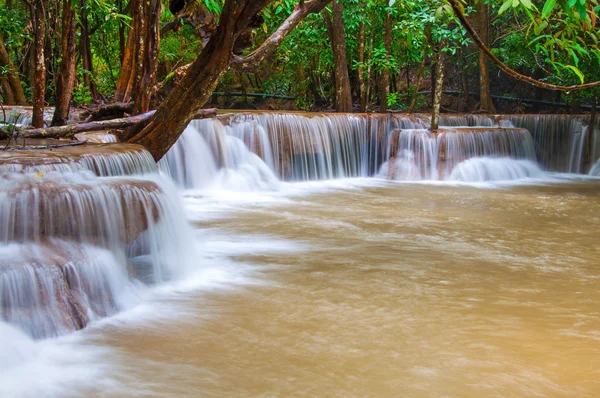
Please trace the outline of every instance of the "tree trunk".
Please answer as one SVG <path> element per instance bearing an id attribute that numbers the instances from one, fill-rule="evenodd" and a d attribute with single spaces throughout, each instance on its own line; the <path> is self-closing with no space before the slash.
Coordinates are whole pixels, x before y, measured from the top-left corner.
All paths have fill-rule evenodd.
<path id="1" fill-rule="evenodd" d="M 387 64 L 384 68 L 382 73 L 381 86 L 380 112 L 386 112 L 388 107 L 388 103 L 387 102 L 389 93 L 390 79 L 390 74 L 389 67 L 391 50 L 392 30 L 392 18 L 389 10 L 386 14 L 385 35 L 385 42 L 384 44 L 386 52 L 386 62 Z M 389 5 L 389 0 L 388 0 L 387 4 Z"/>
<path id="2" fill-rule="evenodd" d="M 29 0 L 27 3 L 29 7 L 33 27 L 34 41 L 34 57 L 35 67 L 33 79 L 33 113 L 32 126 L 39 128 L 44 127 L 44 110 L 46 86 L 46 70 L 44 49 L 46 29 L 46 23 L 44 7 L 44 0 Z"/>
<path id="3" fill-rule="evenodd" d="M 422 61 L 419 66 L 418 71 L 418 78 L 417 83 L 415 87 L 415 91 L 413 96 L 411 100 L 410 106 L 408 112 L 411 113 L 413 112 L 416 106 L 420 88 L 422 86 L 424 78 L 425 73 L 425 54 L 423 54 L 423 58 Z"/>
<path id="4" fill-rule="evenodd" d="M 480 88 L 480 110 L 485 112 L 494 113 L 496 110 L 491 95 L 489 68 L 489 61 L 484 51 L 480 49 L 479 54 Z M 480 29 L 480 37 L 485 46 L 489 46 L 489 4 L 486 4 L 483 0 L 479 0 L 479 7 Z"/>
<path id="5" fill-rule="evenodd" d="M 5 85 L 7 87 L 4 89 L 5 95 L 5 104 L 26 105 L 26 102 L 22 86 L 16 68 L 12 63 L 3 42 L 2 38 L 0 36 L 0 68 L 3 68 L 8 72 L 3 80 L 3 89 Z M 10 92 L 10 103 L 8 96 Z"/>
<path id="6" fill-rule="evenodd" d="M 64 125 L 68 117 L 69 109 L 75 81 L 76 42 L 75 33 L 75 11 L 71 6 L 71 0 L 63 0 L 62 31 L 62 54 L 59 73 L 57 79 L 55 97 L 56 101 L 52 124 L 54 126 Z"/>
<path id="7" fill-rule="evenodd" d="M 359 38 L 359 43 L 358 64 L 357 71 L 359 87 L 359 91 L 360 111 L 365 113 L 367 109 L 367 91 L 365 83 L 364 71 L 365 55 L 365 25 L 362 21 L 360 25 Z"/>
<path id="8" fill-rule="evenodd" d="M 219 81 L 230 65 L 234 45 L 237 38 L 236 32 L 241 28 L 237 25 L 245 12 L 250 0 L 244 1 L 227 1 L 224 6 L 219 25 L 206 46 L 201 53 L 190 66 L 188 71 L 181 81 L 161 104 L 150 121 L 141 131 L 131 138 L 129 142 L 140 144 L 146 147 L 157 161 L 162 157 L 177 140 L 198 109 L 209 100 Z M 266 1 L 256 1 L 259 11 Z"/>
<path id="9" fill-rule="evenodd" d="M 128 102 L 133 99 L 135 103 L 133 113 L 137 114 L 147 112 L 150 106 L 151 89 L 154 85 L 158 64 L 158 55 L 160 31 L 159 24 L 161 4 L 160 0 L 131 0 L 132 26 L 129 32 L 121 69 L 121 73 L 115 96 L 115 102 Z"/>
<path id="10" fill-rule="evenodd" d="M 90 35 L 87 15 L 86 0 L 79 0 L 80 10 L 80 30 L 81 34 L 79 44 L 83 70 L 83 77 L 85 86 L 88 87 L 91 96 L 93 100 L 97 101 L 100 97 L 93 79 L 94 72 L 90 41 L 89 38 Z"/>
<path id="11" fill-rule="evenodd" d="M 332 9 L 333 19 L 325 9 L 324 15 L 330 34 L 330 38 L 334 59 L 334 69 L 336 93 L 335 98 L 335 107 L 337 112 L 352 112 L 352 99 L 350 82 L 347 63 L 347 57 L 346 40 L 343 19 L 343 9 L 342 0 L 333 0 L 332 5 Z"/>
<path id="12" fill-rule="evenodd" d="M 271 0 L 226 0 L 220 18 L 219 25 L 200 54 L 192 64 L 181 81 L 161 104 L 148 123 L 128 141 L 146 146 L 156 161 L 160 160 L 176 141 L 195 114 L 210 98 L 222 76 L 231 65 L 233 56 L 232 52 L 239 33 L 245 30 L 254 21 L 256 16 Z M 239 65 L 249 64 L 248 59 L 265 59 L 280 45 L 283 39 L 308 13 L 319 13 L 330 0 L 305 0 L 300 2 L 282 25 L 256 50 L 248 56 L 238 58 Z"/>
<path id="13" fill-rule="evenodd" d="M 434 99 L 433 104 L 431 124 L 430 130 L 435 131 L 439 128 L 439 123 L 440 111 L 443 88 L 443 84 L 445 64 L 445 53 L 442 51 L 444 47 L 444 43 L 442 41 L 439 46 L 437 59 L 436 64 L 436 73 Z"/>

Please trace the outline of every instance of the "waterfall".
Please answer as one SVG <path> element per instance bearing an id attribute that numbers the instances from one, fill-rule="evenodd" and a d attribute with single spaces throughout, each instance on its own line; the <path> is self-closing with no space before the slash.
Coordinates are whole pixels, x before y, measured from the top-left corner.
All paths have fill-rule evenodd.
<path id="1" fill-rule="evenodd" d="M 232 189 L 240 188 L 245 190 L 272 188 L 276 186 L 276 179 L 287 181 L 304 181 L 351 177 L 368 177 L 374 175 L 382 163 L 388 159 L 388 149 L 386 145 L 390 132 L 396 129 L 423 128 L 428 126 L 427 121 L 419 117 L 376 115 L 281 113 L 241 113 L 224 115 L 217 119 L 193 121 L 175 145 L 159 163 L 160 169 L 171 176 L 180 187 L 205 189 L 215 185 Z"/>
<path id="2" fill-rule="evenodd" d="M 381 178 L 387 178 L 399 180 L 442 180 L 450 178 L 454 168 L 463 161 L 474 158 L 491 157 L 509 157 L 515 159 L 526 159 L 535 161 L 535 153 L 530 134 L 527 130 L 512 128 L 444 128 L 435 133 L 422 129 L 395 130 L 389 137 L 388 150 L 388 161 L 383 164 L 377 176 Z"/>
<path id="3" fill-rule="evenodd" d="M 456 165 L 447 179 L 451 181 L 474 182 L 499 181 L 505 181 L 529 178 L 543 178 L 546 174 L 535 162 L 528 160 L 521 159 L 517 160 L 503 157 L 499 158 L 475 157 L 464 161 Z"/>
<path id="4" fill-rule="evenodd" d="M 595 164 L 594 164 L 590 170 L 589 175 L 594 176 L 600 177 L 600 159 L 598 159 Z"/>
<path id="5" fill-rule="evenodd" d="M 450 178 L 454 166 L 471 158 L 499 158 L 526 159 L 540 164 L 545 170 L 578 173 L 583 171 L 585 146 L 587 139 L 586 117 L 563 115 L 534 116 L 530 115 L 444 115 L 441 119 L 442 128 L 435 134 L 429 132 L 429 115 L 386 114 L 388 115 L 265 112 L 242 112 L 223 115 L 211 120 L 194 121 L 183 136 L 160 163 L 161 169 L 172 176 L 180 187 L 205 189 L 215 185 L 230 189 L 269 189 L 276 186 L 275 182 L 265 183 L 266 176 L 272 174 L 282 181 L 303 181 L 353 177 L 379 177 L 408 180 L 442 180 Z M 600 153 L 600 142 L 594 134 L 592 159 Z M 241 178 L 218 178 L 225 174 L 236 175 Z M 244 170 L 245 177 L 240 177 L 239 170 Z"/>
<path id="6" fill-rule="evenodd" d="M 0 320 L 17 326 L 35 338 L 55 336 L 84 327 L 89 321 L 112 314 L 126 307 L 129 294 L 135 284 L 154 284 L 182 277 L 197 267 L 193 233 L 184 216 L 177 191 L 171 182 L 155 173 L 136 177 L 97 177 L 91 171 L 64 172 L 14 173 L 0 174 L 0 273 Z"/>
<path id="7" fill-rule="evenodd" d="M 92 145 L 66 147 L 37 150 L 0 151 L 0 173 L 13 172 L 29 172 L 72 171 L 89 170 L 100 176 L 116 176 L 152 173 L 157 172 L 157 166 L 149 152 L 139 145 L 125 144 L 114 145 L 109 144 L 96 144 Z"/>
<path id="8" fill-rule="evenodd" d="M 279 183 L 272 170 L 273 162 L 268 141 L 261 134 L 260 130 L 243 123 L 239 128 L 234 129 L 229 126 L 225 126 L 217 119 L 202 120 L 192 121 L 177 142 L 159 163 L 160 170 L 171 176 L 178 186 L 185 189 L 216 189 L 225 188 L 245 191 L 275 188 Z M 270 168 L 264 160 L 272 163 Z M 248 146 L 254 149 L 257 153 L 251 151 Z"/>

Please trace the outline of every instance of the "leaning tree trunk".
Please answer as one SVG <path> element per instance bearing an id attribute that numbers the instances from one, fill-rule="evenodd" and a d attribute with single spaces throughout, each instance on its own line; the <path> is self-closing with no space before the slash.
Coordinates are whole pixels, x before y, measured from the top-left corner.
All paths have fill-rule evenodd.
<path id="1" fill-rule="evenodd" d="M 7 73 L 5 77 L 2 78 L 2 85 L 5 97 L 4 104 L 26 105 L 26 101 L 19 77 L 18 76 L 16 67 L 12 63 L 8 53 L 4 45 L 2 38 L 0 36 L 0 68 L 5 69 Z"/>
<path id="2" fill-rule="evenodd" d="M 55 99 L 55 109 L 52 121 L 53 126 L 64 125 L 68 117 L 69 109 L 75 82 L 76 42 L 75 31 L 75 11 L 71 6 L 71 0 L 63 0 L 62 31 L 62 54 L 56 86 Z"/>
<path id="3" fill-rule="evenodd" d="M 46 71 L 44 47 L 45 42 L 46 24 L 44 5 L 44 0 L 28 0 L 26 2 L 29 8 L 33 27 L 34 39 L 34 61 L 35 67 L 33 79 L 33 114 L 32 125 L 37 128 L 42 128 L 44 125 L 44 106 L 46 87 Z"/>
<path id="4" fill-rule="evenodd" d="M 160 0 L 132 0 L 130 5 L 132 21 L 123 58 L 120 77 L 115 95 L 115 101 L 124 102 L 135 101 L 134 114 L 147 112 L 150 106 L 150 98 L 155 79 L 158 66 L 158 55 L 160 31 L 159 26 L 161 4 Z"/>
<path id="5" fill-rule="evenodd" d="M 479 55 L 480 85 L 480 110 L 483 111 L 493 113 L 495 112 L 495 107 L 491 95 L 489 68 L 489 61 L 484 51 L 480 50 Z M 485 46 L 489 46 L 489 4 L 487 4 L 482 0 L 480 0 L 479 5 L 480 29 L 480 36 Z"/>
<path id="6" fill-rule="evenodd" d="M 129 132 L 132 136 L 127 141 L 143 145 L 149 150 L 155 160 L 159 161 L 177 140 L 187 125 L 201 107 L 208 101 L 224 73 L 232 66 L 240 70 L 257 66 L 271 55 L 291 30 L 309 13 L 319 13 L 330 0 L 302 0 L 286 20 L 261 46 L 248 56 L 234 57 L 233 50 L 240 33 L 245 31 L 255 23 L 257 14 L 273 0 L 225 0 L 218 26 L 205 47 L 195 61 L 191 63 L 185 76 L 161 104 L 149 122 Z"/>
<path id="7" fill-rule="evenodd" d="M 436 64 L 436 76 L 432 114 L 431 125 L 430 129 L 433 131 L 437 130 L 439 127 L 439 122 L 441 103 L 443 89 L 443 85 L 445 64 L 445 53 L 442 51 L 445 43 L 441 42 L 438 50 L 438 54 Z"/>
<path id="8" fill-rule="evenodd" d="M 177 140 L 194 115 L 201 106 L 209 100 L 221 78 L 228 68 L 232 59 L 233 47 L 237 38 L 235 25 L 239 22 L 241 10 L 235 9 L 227 9 L 227 6 L 236 7 L 236 2 L 227 2 L 223 11 L 219 25 L 208 43 L 201 53 L 191 65 L 182 80 L 159 106 L 154 116 L 146 126 L 127 141 L 145 146 L 156 160 L 160 159 Z"/>
<path id="9" fill-rule="evenodd" d="M 386 112 L 388 108 L 388 100 L 390 81 L 390 73 L 389 68 L 391 48 L 392 32 L 392 19 L 391 14 L 389 11 L 386 13 L 385 36 L 385 44 L 384 42 L 386 53 L 386 65 L 383 70 L 382 74 L 381 85 L 380 112 Z M 388 0 L 388 8 L 390 3 Z"/>
<path id="10" fill-rule="evenodd" d="M 352 112 L 352 96 L 347 61 L 346 39 L 342 15 L 343 11 L 343 5 L 341 0 L 333 0 L 332 5 L 332 19 L 327 10 L 323 11 L 330 35 L 330 39 L 334 58 L 334 69 L 336 93 L 335 98 L 335 107 L 337 112 Z"/>

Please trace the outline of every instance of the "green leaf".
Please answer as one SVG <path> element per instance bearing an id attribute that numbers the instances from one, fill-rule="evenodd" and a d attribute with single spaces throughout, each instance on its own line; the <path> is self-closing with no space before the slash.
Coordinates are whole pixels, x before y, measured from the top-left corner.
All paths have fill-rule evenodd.
<path id="1" fill-rule="evenodd" d="M 500 8 L 498 12 L 498 15 L 502 15 L 508 8 L 512 6 L 512 0 L 505 0 L 505 1 Z M 552 0 L 555 1 L 556 3 L 556 0 Z"/>
<path id="2" fill-rule="evenodd" d="M 538 35 L 548 26 L 548 22 L 547 21 L 543 21 L 543 22 L 536 26 L 535 25 L 534 32 L 537 36 Z"/>
<path id="3" fill-rule="evenodd" d="M 556 5 L 557 1 L 558 0 L 546 0 L 546 1 L 542 10 L 542 18 L 547 18 L 551 13 Z"/>
<path id="4" fill-rule="evenodd" d="M 520 0 L 520 3 L 525 7 L 528 9 L 534 8 L 533 7 L 533 5 L 530 0 Z"/>
<path id="5" fill-rule="evenodd" d="M 579 69 L 572 65 L 566 65 L 565 67 L 573 71 L 579 78 L 581 82 L 581 84 L 583 84 L 585 78 L 583 74 Z"/>

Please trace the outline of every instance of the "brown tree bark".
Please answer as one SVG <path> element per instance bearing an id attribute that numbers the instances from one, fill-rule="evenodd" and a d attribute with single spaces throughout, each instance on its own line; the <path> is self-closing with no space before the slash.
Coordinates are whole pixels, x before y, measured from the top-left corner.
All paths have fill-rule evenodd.
<path id="1" fill-rule="evenodd" d="M 158 54 L 160 35 L 159 23 L 161 6 L 160 0 L 132 0 L 130 5 L 132 21 L 123 58 L 120 77 L 114 99 L 118 102 L 128 102 L 133 99 L 135 103 L 133 112 L 137 114 L 147 112 L 150 106 L 150 98 L 155 79 L 158 66 Z"/>
<path id="2" fill-rule="evenodd" d="M 83 77 L 85 86 L 88 87 L 91 96 L 93 100 L 97 101 L 100 97 L 93 79 L 94 73 L 93 64 L 90 41 L 89 39 L 90 33 L 87 12 L 86 0 L 79 0 L 80 14 L 80 32 L 81 32 L 79 44 L 81 59 L 84 72 Z"/>
<path id="3" fill-rule="evenodd" d="M 439 122 L 441 102 L 443 89 L 443 85 L 445 65 L 445 53 L 442 51 L 444 47 L 444 42 L 441 42 L 439 46 L 437 59 L 436 64 L 436 73 L 433 107 L 432 112 L 431 125 L 430 129 L 434 131 L 438 130 L 439 126 Z"/>
<path id="4" fill-rule="evenodd" d="M 367 91 L 365 83 L 364 69 L 365 57 L 365 23 L 361 22 L 360 26 L 359 37 L 359 43 L 358 62 L 357 71 L 359 87 L 359 94 L 360 108 L 361 112 L 366 112 L 367 108 Z"/>
<path id="5" fill-rule="evenodd" d="M 346 39 L 343 20 L 343 7 L 342 0 L 332 0 L 332 15 L 326 10 L 324 10 L 324 17 L 328 27 L 334 60 L 334 72 L 336 92 L 335 99 L 335 107 L 337 112 L 352 112 L 352 98 L 348 68 L 347 59 Z"/>
<path id="6" fill-rule="evenodd" d="M 52 121 L 52 126 L 59 126 L 65 124 L 68 117 L 70 104 L 74 87 L 75 79 L 76 46 L 75 27 L 75 11 L 71 6 L 72 0 L 63 0 L 62 19 L 62 55 L 59 70 L 59 74 L 56 81 L 55 101 L 55 109 Z"/>
<path id="7" fill-rule="evenodd" d="M 32 124 L 34 127 L 41 128 L 45 125 L 43 119 L 46 85 L 46 75 L 45 54 L 44 50 L 46 29 L 46 18 L 43 0 L 24 0 L 29 9 L 33 28 L 34 40 L 33 46 L 34 48 L 34 57 L 35 67 L 33 79 L 33 117 Z"/>
<path id="8" fill-rule="evenodd" d="M 386 52 L 386 62 L 389 64 L 384 67 L 382 74 L 381 84 L 380 107 L 380 112 L 386 112 L 388 108 L 388 100 L 390 81 L 390 75 L 389 66 L 391 50 L 392 30 L 392 19 L 391 14 L 389 11 L 386 13 L 385 36 L 385 42 L 384 44 Z M 389 8 L 389 0 L 388 0 L 387 4 Z"/>
<path id="9" fill-rule="evenodd" d="M 6 76 L 2 78 L 3 81 L 2 85 L 5 96 L 4 104 L 26 105 L 26 102 L 22 86 L 16 68 L 12 63 L 3 42 L 2 38 L 0 36 L 0 67 L 4 68 L 7 72 Z"/>
<path id="10" fill-rule="evenodd" d="M 209 100 L 221 77 L 230 66 L 233 58 L 232 52 L 238 34 L 252 23 L 257 14 L 273 0 L 226 0 L 220 18 L 219 25 L 200 54 L 190 66 L 188 71 L 181 81 L 161 104 L 149 122 L 134 136 L 128 141 L 144 145 L 151 153 L 155 160 L 159 160 L 177 140 L 198 109 Z M 266 57 L 276 49 L 283 39 L 280 39 L 282 33 L 291 31 L 303 17 L 312 12 L 319 12 L 330 0 L 301 0 L 290 16 L 274 34 L 249 57 L 255 54 Z M 239 65 L 250 64 L 243 56 L 236 59 Z"/>
<path id="11" fill-rule="evenodd" d="M 479 68 L 480 74 L 479 78 L 480 82 L 480 110 L 485 112 L 494 113 L 496 110 L 491 95 L 489 68 L 489 60 L 484 51 L 480 49 L 479 54 Z M 490 10 L 489 5 L 484 2 L 484 0 L 479 0 L 479 7 L 480 29 L 480 35 L 482 42 L 486 47 L 489 46 L 489 14 Z"/>
<path id="12" fill-rule="evenodd" d="M 418 93 L 423 83 L 425 73 L 425 54 L 423 54 L 423 58 L 418 68 L 418 78 L 417 83 L 415 87 L 415 91 L 413 96 L 411 100 L 410 106 L 408 112 L 411 113 L 413 112 L 416 106 L 417 101 L 418 97 Z"/>

